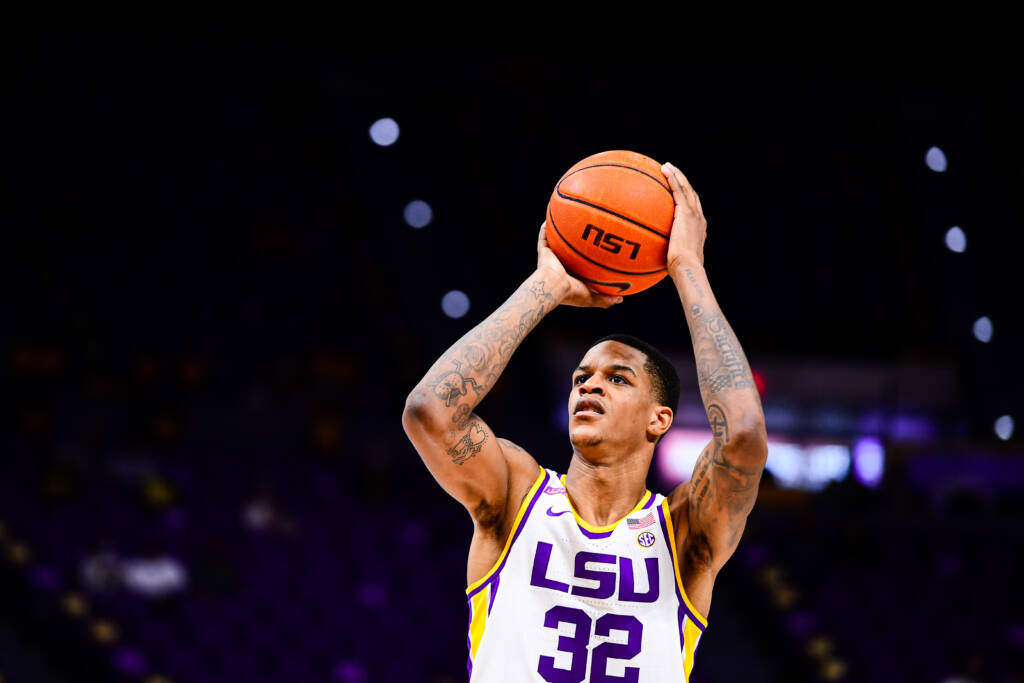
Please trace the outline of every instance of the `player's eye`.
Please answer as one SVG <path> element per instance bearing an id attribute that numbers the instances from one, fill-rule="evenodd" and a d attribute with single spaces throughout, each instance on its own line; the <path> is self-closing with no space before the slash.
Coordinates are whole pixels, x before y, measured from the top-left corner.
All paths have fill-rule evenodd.
<path id="1" fill-rule="evenodd" d="M 622 383 L 626 383 L 626 381 L 624 377 L 616 374 L 617 375 L 613 375 L 609 378 L 613 381 L 617 379 L 622 381 L 620 382 Z"/>
<path id="2" fill-rule="evenodd" d="M 582 375 L 577 375 L 574 379 L 573 383 L 575 384 L 579 384 L 586 379 L 586 375 L 580 374 Z"/>

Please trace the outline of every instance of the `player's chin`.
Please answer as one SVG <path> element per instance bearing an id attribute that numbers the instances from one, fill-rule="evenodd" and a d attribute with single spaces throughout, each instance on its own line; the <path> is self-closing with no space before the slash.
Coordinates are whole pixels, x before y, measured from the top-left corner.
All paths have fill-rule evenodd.
<path id="1" fill-rule="evenodd" d="M 577 447 L 589 447 L 597 445 L 603 440 L 603 436 L 600 430 L 589 424 L 576 424 L 571 426 L 569 432 L 570 442 Z"/>

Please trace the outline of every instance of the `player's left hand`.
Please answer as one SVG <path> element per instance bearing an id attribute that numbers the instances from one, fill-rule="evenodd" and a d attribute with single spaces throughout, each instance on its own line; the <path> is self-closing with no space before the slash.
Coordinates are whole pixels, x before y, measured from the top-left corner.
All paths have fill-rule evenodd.
<path id="1" fill-rule="evenodd" d="M 703 248 L 706 237 L 707 222 L 704 216 L 699 198 L 684 174 L 670 163 L 665 163 L 661 168 L 670 185 L 675 203 L 674 219 L 669 238 L 667 261 L 669 273 L 673 273 L 674 265 L 684 257 L 696 257 L 702 267 L 704 262 Z"/>

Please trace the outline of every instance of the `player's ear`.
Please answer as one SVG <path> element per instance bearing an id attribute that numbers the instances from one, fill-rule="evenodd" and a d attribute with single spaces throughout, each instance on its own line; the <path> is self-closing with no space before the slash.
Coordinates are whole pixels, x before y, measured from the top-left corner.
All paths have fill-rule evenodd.
<path id="1" fill-rule="evenodd" d="M 673 422 L 674 416 L 672 409 L 665 406 L 656 406 L 652 412 L 647 428 L 649 440 L 655 441 L 666 432 L 667 432 Z"/>

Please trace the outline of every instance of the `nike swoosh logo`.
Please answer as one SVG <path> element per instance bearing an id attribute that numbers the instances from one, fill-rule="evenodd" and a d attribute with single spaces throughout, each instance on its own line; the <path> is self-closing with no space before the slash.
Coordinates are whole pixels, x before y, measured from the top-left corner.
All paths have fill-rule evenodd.
<path id="1" fill-rule="evenodd" d="M 569 510 L 565 510 L 557 512 L 553 512 L 551 507 L 549 507 L 546 512 L 548 516 L 556 517 L 566 513 L 570 511 Z"/>

